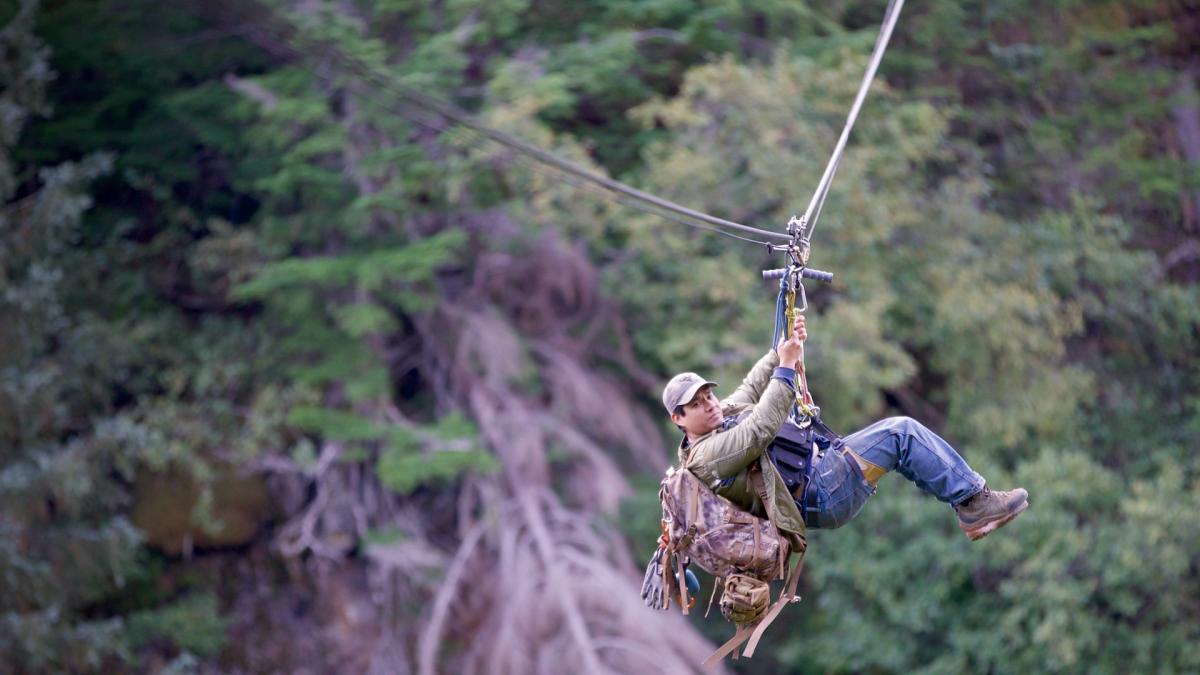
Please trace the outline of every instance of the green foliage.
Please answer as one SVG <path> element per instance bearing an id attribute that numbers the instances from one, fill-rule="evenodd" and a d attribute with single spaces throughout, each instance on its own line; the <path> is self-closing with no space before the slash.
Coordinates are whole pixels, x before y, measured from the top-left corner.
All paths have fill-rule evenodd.
<path id="1" fill-rule="evenodd" d="M 648 560 L 658 546 L 658 538 L 661 533 L 661 507 L 658 495 L 659 484 L 657 476 L 637 476 L 634 482 L 635 488 L 634 495 L 621 502 L 616 524 L 629 540 L 636 545 L 635 556 L 638 561 Z"/>
<path id="2" fill-rule="evenodd" d="M 378 438 L 386 434 L 385 430 L 360 417 L 344 412 L 318 407 L 304 407 L 292 408 L 287 419 L 289 423 L 306 431 L 319 434 L 327 438 L 345 440 L 365 440 Z"/>
<path id="3" fill-rule="evenodd" d="M 182 598 L 161 608 L 134 613 L 129 617 L 125 635 L 131 649 L 135 650 L 157 640 L 166 640 L 179 649 L 203 657 L 213 656 L 219 652 L 227 642 L 226 625 L 218 610 L 216 598 L 209 593 L 197 593 Z"/>
<path id="4" fill-rule="evenodd" d="M 486 452 L 478 450 L 444 450 L 432 452 L 406 452 L 402 447 L 393 445 L 382 453 L 376 467 L 377 475 L 384 485 L 402 494 L 408 494 L 422 484 L 453 478 L 467 472 L 485 474 L 498 472 L 501 467 L 495 457 Z"/>
<path id="5" fill-rule="evenodd" d="M 0 33 L 0 51 L 5 55 L 0 74 L 5 112 L 0 142 L 0 231 L 5 235 L 0 250 L 0 356 L 0 525 L 4 542 L 0 547 L 0 623 L 0 649 L 6 663 L 20 670 L 98 670 L 107 660 L 124 656 L 116 637 L 121 627 L 120 619 L 85 615 L 81 610 L 122 586 L 133 567 L 140 535 L 113 509 L 121 503 L 119 468 L 129 468 L 127 453 L 105 446 L 107 401 L 100 390 L 125 360 L 118 350 L 111 353 L 113 326 L 93 315 L 77 312 L 68 292 L 79 279 L 77 263 L 87 258 L 74 252 L 82 214 L 93 204 L 87 186 L 110 169 L 111 159 L 103 154 L 30 172 L 10 163 L 11 151 L 30 115 L 46 113 L 42 93 L 51 76 L 47 51 L 31 32 L 35 4 L 26 2 Z"/>
<path id="6" fill-rule="evenodd" d="M 496 473 L 502 468 L 495 457 L 480 447 L 475 427 L 460 414 L 452 414 L 425 428 L 392 433 L 391 442 L 380 455 L 375 470 L 383 485 L 403 494 L 408 494 L 422 484 L 450 479 L 469 471 L 478 474 Z"/>
<path id="7" fill-rule="evenodd" d="M 405 538 L 404 533 L 398 529 L 391 528 L 387 529 L 371 530 L 362 537 L 362 544 L 367 547 L 376 546 L 387 547 L 402 542 Z"/>
<path id="8" fill-rule="evenodd" d="M 33 672 L 99 672 L 115 657 L 125 657 L 119 637 L 123 625 L 116 619 L 93 621 L 64 620 L 60 609 L 53 607 L 44 610 L 20 613 L 6 612 L 0 616 L 0 652 L 6 654 L 6 664 L 18 671 Z"/>
<path id="9" fill-rule="evenodd" d="M 361 291 L 378 291 L 388 282 L 416 282 L 428 280 L 436 267 L 447 262 L 453 249 L 463 243 L 464 235 L 460 232 L 448 231 L 409 246 L 392 250 L 372 251 L 361 255 L 284 260 L 267 266 L 252 280 L 238 287 L 233 295 L 238 299 L 264 298 L 293 287 L 352 285 Z M 396 300 L 413 302 L 398 294 Z"/>

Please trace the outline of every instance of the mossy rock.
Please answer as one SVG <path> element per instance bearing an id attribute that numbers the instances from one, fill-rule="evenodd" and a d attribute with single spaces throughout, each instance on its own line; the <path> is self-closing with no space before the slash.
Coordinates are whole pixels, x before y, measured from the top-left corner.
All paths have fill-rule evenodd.
<path id="1" fill-rule="evenodd" d="M 271 502 L 264 480 L 258 476 L 239 476 L 231 468 L 223 467 L 216 470 L 212 485 L 211 517 L 200 518 L 196 517 L 202 489 L 192 477 L 175 472 L 161 474 L 143 473 L 135 482 L 131 521 L 144 533 L 148 545 L 170 555 L 179 555 L 189 548 L 211 548 L 234 547 L 249 543 L 272 516 Z"/>

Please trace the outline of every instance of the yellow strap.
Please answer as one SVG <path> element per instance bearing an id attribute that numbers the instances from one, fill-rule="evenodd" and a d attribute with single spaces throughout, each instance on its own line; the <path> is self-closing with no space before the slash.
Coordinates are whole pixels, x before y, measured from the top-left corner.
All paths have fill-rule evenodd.
<path id="1" fill-rule="evenodd" d="M 886 469 L 867 460 L 853 450 L 853 449 L 846 445 L 843 450 L 855 460 L 863 474 L 865 479 L 872 487 L 876 486 L 881 477 L 887 473 Z"/>
<path id="2" fill-rule="evenodd" d="M 806 381 L 801 371 L 797 371 L 795 380 L 796 404 L 802 414 L 809 417 L 816 417 L 816 411 L 811 407 L 813 400 L 807 388 Z M 785 323 L 781 339 L 786 339 L 789 335 L 795 319 L 795 305 L 796 291 L 794 286 L 789 288 L 786 304 L 785 315 Z"/>
<path id="3" fill-rule="evenodd" d="M 795 302 L 796 292 L 794 286 L 789 288 L 786 305 L 785 314 L 785 324 L 783 328 L 785 338 L 790 335 L 791 328 L 794 322 L 795 316 Z"/>

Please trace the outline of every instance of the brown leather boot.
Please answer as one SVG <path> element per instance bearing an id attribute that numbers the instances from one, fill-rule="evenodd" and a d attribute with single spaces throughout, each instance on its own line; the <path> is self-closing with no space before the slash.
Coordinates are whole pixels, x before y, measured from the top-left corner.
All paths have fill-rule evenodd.
<path id="1" fill-rule="evenodd" d="M 993 491 L 985 486 L 983 490 L 956 507 L 960 527 L 971 541 L 977 540 L 1008 523 L 1028 507 L 1028 492 L 1021 487 L 1008 491 Z"/>

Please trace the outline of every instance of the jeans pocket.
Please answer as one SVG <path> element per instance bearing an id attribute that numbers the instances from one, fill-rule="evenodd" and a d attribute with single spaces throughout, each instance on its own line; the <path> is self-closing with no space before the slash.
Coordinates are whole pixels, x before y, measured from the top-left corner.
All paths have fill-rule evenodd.
<path id="1" fill-rule="evenodd" d="M 868 497 L 875 494 L 876 488 L 870 484 L 856 458 L 851 453 L 847 452 L 842 455 L 850 468 L 853 475 L 860 485 L 862 490 L 866 491 Z"/>
<path id="2" fill-rule="evenodd" d="M 824 490 L 831 494 L 839 491 L 848 476 L 844 463 L 836 453 L 826 453 L 817 463 L 814 467 L 815 479 Z"/>
<path id="3" fill-rule="evenodd" d="M 855 517 L 875 491 L 863 477 L 861 471 L 851 456 L 829 457 L 818 477 L 818 511 L 815 518 L 816 526 L 822 529 L 835 529 L 844 525 Z"/>

